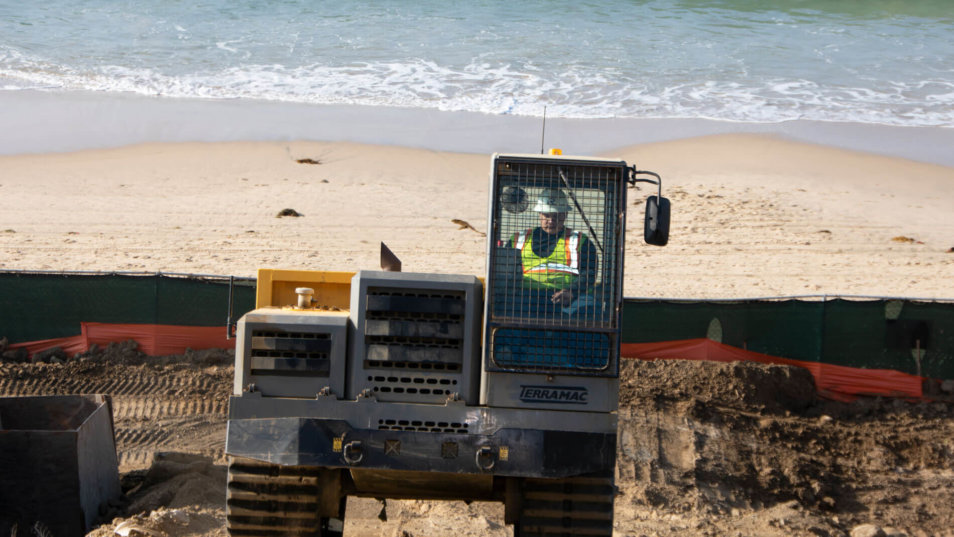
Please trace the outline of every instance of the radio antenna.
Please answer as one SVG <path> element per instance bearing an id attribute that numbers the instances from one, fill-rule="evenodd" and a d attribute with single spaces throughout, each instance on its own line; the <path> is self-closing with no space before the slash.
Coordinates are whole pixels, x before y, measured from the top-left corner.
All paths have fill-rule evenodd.
<path id="1" fill-rule="evenodd" d="M 545 139 L 546 117 L 546 113 L 547 109 L 546 105 L 544 106 L 543 117 L 542 129 L 541 136 L 541 146 L 540 155 L 544 154 Z"/>

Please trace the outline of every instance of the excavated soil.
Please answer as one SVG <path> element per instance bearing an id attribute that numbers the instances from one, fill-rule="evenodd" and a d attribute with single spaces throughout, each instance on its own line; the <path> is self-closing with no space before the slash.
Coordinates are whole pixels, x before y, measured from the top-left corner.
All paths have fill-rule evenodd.
<path id="1" fill-rule="evenodd" d="M 756 364 L 676 361 L 627 362 L 622 366 L 616 512 L 616 536 L 856 536 L 865 535 L 954 536 L 954 404 L 867 398 L 848 404 L 817 399 L 811 375 L 797 368 Z M 232 381 L 232 356 L 225 351 L 205 351 L 160 358 L 143 357 L 129 345 L 112 345 L 102 351 L 60 364 L 0 364 L 0 396 L 105 393 L 112 396 L 124 498 L 87 537 L 224 536 L 225 461 L 223 456 L 227 403 Z M 496 536 L 509 535 L 500 505 L 456 502 L 387 501 L 387 521 L 379 520 L 382 504 L 374 500 L 349 500 L 346 534 L 353 537 Z"/>

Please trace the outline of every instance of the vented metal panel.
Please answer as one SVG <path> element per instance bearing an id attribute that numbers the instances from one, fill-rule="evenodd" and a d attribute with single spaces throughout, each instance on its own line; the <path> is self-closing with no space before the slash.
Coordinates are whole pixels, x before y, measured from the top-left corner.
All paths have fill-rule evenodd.
<path id="1" fill-rule="evenodd" d="M 469 427 L 467 423 L 463 422 L 451 422 L 441 421 L 419 420 L 389 417 L 379 419 L 377 429 L 382 430 L 407 431 L 425 432 L 446 433 L 460 433 L 465 434 L 469 432 Z"/>
<path id="2" fill-rule="evenodd" d="M 352 286 L 352 293 L 359 292 L 351 311 L 355 329 L 355 339 L 352 343 L 352 385 L 356 394 L 368 389 L 379 400 L 442 403 L 455 393 L 461 396 L 472 391 L 474 383 L 476 336 L 478 332 L 479 281 L 473 278 L 455 276 L 360 272 Z"/>
<path id="3" fill-rule="evenodd" d="M 455 378 L 437 378 L 433 375 L 419 375 L 415 376 L 402 374 L 400 375 L 383 374 L 379 375 L 368 375 L 367 380 L 375 393 L 388 394 L 432 395 L 445 397 L 458 391 L 459 380 Z M 374 369 L 373 365 L 367 369 Z"/>
<path id="4" fill-rule="evenodd" d="M 502 370 L 570 372 L 576 374 L 616 374 L 617 333 L 621 290 L 623 205 L 625 201 L 625 163 L 551 158 L 497 157 L 493 167 L 491 259 L 488 267 L 487 342 L 490 370 Z"/>
<path id="5" fill-rule="evenodd" d="M 251 374 L 256 375 L 281 375 L 328 376 L 330 371 L 331 335 L 326 333 L 285 332 L 269 330 L 253 330 L 251 341 Z"/>
<path id="6" fill-rule="evenodd" d="M 348 317 L 344 314 L 318 314 L 304 310 L 286 310 L 267 308 L 250 312 L 238 322 L 236 353 L 238 357 L 235 389 L 238 394 L 252 386 L 265 397 L 298 397 L 313 398 L 326 390 L 339 397 L 344 397 Z"/>
<path id="7" fill-rule="evenodd" d="M 366 319 L 364 333 L 367 346 L 366 361 L 381 362 L 398 367 L 413 367 L 421 365 L 437 366 L 442 369 L 459 368 L 462 356 L 463 334 L 462 328 L 465 300 L 463 293 L 436 293 L 425 290 L 395 290 L 372 288 L 367 294 Z"/>

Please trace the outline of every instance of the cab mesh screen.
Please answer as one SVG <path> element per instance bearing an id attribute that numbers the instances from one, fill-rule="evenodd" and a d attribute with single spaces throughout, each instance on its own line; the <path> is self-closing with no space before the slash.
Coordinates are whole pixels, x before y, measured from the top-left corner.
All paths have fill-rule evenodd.
<path id="1" fill-rule="evenodd" d="M 612 358 L 609 332 L 615 332 L 619 255 L 618 214 L 622 166 L 610 166 L 498 161 L 496 171 L 493 237 L 488 299 L 491 326 L 515 327 L 492 332 L 494 361 L 497 366 L 508 368 L 592 370 L 608 367 Z"/>

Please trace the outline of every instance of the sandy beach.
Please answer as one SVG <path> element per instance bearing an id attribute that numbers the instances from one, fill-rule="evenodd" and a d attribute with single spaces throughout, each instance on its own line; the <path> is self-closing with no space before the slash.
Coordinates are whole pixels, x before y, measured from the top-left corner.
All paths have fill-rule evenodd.
<path id="1" fill-rule="evenodd" d="M 421 115 L 422 147 L 394 135 L 397 119 L 381 119 L 384 126 L 362 143 L 345 135 L 363 125 L 345 125 L 340 141 L 281 141 L 257 131 L 248 141 L 225 140 L 182 129 L 165 138 L 153 123 L 141 139 L 108 127 L 85 140 L 79 129 L 64 133 L 64 140 L 87 149 L 68 152 L 52 140 L 0 157 L 0 270 L 167 272 L 251 276 L 261 267 L 350 271 L 377 267 L 379 241 L 401 256 L 406 271 L 483 274 L 490 153 L 504 143 L 484 132 L 467 142 L 467 129 L 444 130 Z M 707 132 L 708 124 L 665 123 L 666 140 L 614 122 L 581 122 L 584 132 L 612 125 L 604 135 L 588 139 L 558 134 L 576 122 L 558 121 L 549 138 L 566 153 L 616 157 L 661 174 L 674 211 L 669 246 L 659 248 L 642 243 L 643 199 L 654 190 L 646 185 L 630 192 L 624 295 L 631 297 L 702 298 L 850 295 L 953 299 L 954 263 L 954 167 L 940 159 L 947 130 L 924 131 L 926 150 L 880 155 L 876 148 L 911 131 L 879 128 L 856 126 L 818 130 L 790 125 L 768 132 Z M 950 457 L 950 412 L 948 403 L 862 402 L 846 406 L 815 399 L 810 377 L 796 383 L 787 368 L 677 361 L 626 363 L 622 375 L 616 533 L 686 537 L 704 535 L 841 535 L 869 523 L 904 529 L 888 535 L 944 535 L 950 527 Z M 158 362 L 114 345 L 99 356 L 56 364 L 2 364 L 0 394 L 112 393 L 117 403 L 117 443 L 127 498 L 89 537 L 108 537 L 133 526 L 168 536 L 223 537 L 225 395 L 231 388 L 231 356 L 186 354 Z M 381 523 L 379 501 L 351 498 L 345 535 L 509 535 L 499 504 L 388 501 L 389 522 Z M 781 378 L 789 388 L 800 386 L 814 401 L 806 407 L 772 410 Z M 477 118 L 495 132 L 523 121 Z M 514 151 L 534 150 L 526 135 Z M 277 217 L 286 208 L 302 216 Z M 113 379 L 132 379 L 116 390 Z M 155 391 L 171 382 L 176 391 Z M 819 144 L 804 139 L 816 131 Z M 857 128 L 863 136 L 844 137 Z M 470 146 L 466 153 L 448 146 Z"/>
<path id="2" fill-rule="evenodd" d="M 666 247 L 642 241 L 645 198 L 657 192 L 648 183 L 629 189 L 622 295 L 628 298 L 685 300 L 675 327 L 707 321 L 706 337 L 784 358 L 798 358 L 801 366 L 697 360 L 680 351 L 619 360 L 619 386 L 515 361 L 530 345 L 558 347 L 571 339 L 602 345 L 588 322 L 580 335 L 560 334 L 562 323 L 545 334 L 503 334 L 499 350 L 532 374 L 505 378 L 474 375 L 467 361 L 405 364 L 390 344 L 416 345 L 428 361 L 454 346 L 443 315 L 372 315 L 387 330 L 380 349 L 398 363 L 373 363 L 354 324 L 331 338 L 329 374 L 346 378 L 322 383 L 322 336 L 246 324 L 263 352 L 236 364 L 235 349 L 184 349 L 180 355 L 152 356 L 150 341 L 100 342 L 78 353 L 38 353 L 24 362 L 19 339 L 0 321 L 0 399 L 64 394 L 108 395 L 122 496 L 85 506 L 86 537 L 228 537 L 232 534 L 339 534 L 334 524 L 321 529 L 314 510 L 334 505 L 326 467 L 267 469 L 240 456 L 368 470 L 342 474 L 345 537 L 509 537 L 512 533 L 611 533 L 616 537 L 954 537 L 954 379 L 942 308 L 954 305 L 954 21 L 945 2 L 0 2 L 0 271 L 7 280 L 33 281 L 16 271 L 53 273 L 52 280 L 86 280 L 67 274 L 117 273 L 255 277 L 260 268 L 353 271 L 379 268 L 379 244 L 387 244 L 408 271 L 485 276 L 490 162 L 494 153 L 539 154 L 558 147 L 565 155 L 619 159 L 661 175 L 673 222 Z M 27 438 L 30 464 L 6 456 L 13 482 L 0 465 L 0 536 L 61 537 L 56 521 L 77 511 L 57 501 L 75 494 L 68 466 L 48 472 L 54 452 L 18 401 L 0 409 L 0 440 Z M 514 394 L 557 393 L 561 403 L 592 393 L 601 401 L 618 396 L 614 482 L 592 474 L 554 481 L 514 479 L 543 438 L 542 467 L 564 466 L 552 443 L 580 441 L 565 470 L 582 474 L 588 459 L 609 462 L 608 437 L 563 435 L 583 427 L 588 415 L 577 413 L 567 423 L 536 411 L 522 414 Z M 169 308 L 143 291 L 105 300 L 47 285 L 34 299 L 0 289 L 0 306 L 37 329 L 78 329 L 80 321 L 131 322 L 101 308 L 156 313 L 137 315 L 138 322 L 165 323 Z M 473 479 L 446 480 L 494 493 L 503 503 L 359 498 L 365 479 L 408 480 L 393 496 L 414 493 L 417 473 L 378 475 L 382 459 L 386 466 L 471 473 Z M 356 359 L 383 393 L 426 394 L 434 405 L 378 406 L 360 384 Z M 580 249 L 581 267 L 595 255 L 607 261 L 613 238 L 577 208 L 568 225 L 597 239 L 598 253 Z M 443 412 L 437 395 L 498 381 L 487 404 L 498 409 L 462 408 L 449 397 Z M 683 338 L 624 314 L 620 340 L 637 329 L 641 340 Z M 273 396 L 271 364 L 292 374 L 297 402 Z M 870 376 L 880 382 L 851 402 L 830 388 Z M 788 298 L 821 301 L 837 297 L 869 302 L 792 310 Z M 77 312 L 75 325 L 52 323 L 43 313 L 96 307 L 96 319 Z M 782 315 L 754 319 L 755 311 L 735 299 L 780 299 L 767 305 Z M 31 501 L 33 491 L 56 495 L 28 514 L 16 502 Z M 322 445 L 340 443 L 343 459 L 312 455 Z M 87 474 L 109 456 L 83 456 L 78 471 Z M 109 451 L 104 439 L 80 437 L 78 447 Z M 387 291 L 380 298 L 394 305 L 425 303 Z M 177 327 L 152 329 L 151 339 L 176 340 Z M 537 217 L 508 218 L 504 237 Z M 255 384 L 248 387 L 235 366 L 250 363 Z M 713 305 L 693 301 L 712 300 L 727 314 L 703 315 Z M 537 197 L 549 186 L 535 181 L 526 191 Z M 507 463 L 488 468 L 485 449 Z M 332 407 L 327 393 L 356 401 Z M 453 300 L 442 292 L 441 312 L 452 312 Z M 229 405 L 236 388 L 248 405 Z"/>
<path id="3" fill-rule="evenodd" d="M 451 221 L 464 220 L 480 231 L 486 227 L 488 152 L 467 153 L 349 142 L 261 141 L 257 142 L 165 142 L 57 153 L 30 153 L 0 156 L 0 269 L 168 272 L 252 276 L 259 267 L 334 270 L 377 269 L 378 242 L 385 242 L 403 260 L 406 271 L 483 274 L 485 237 Z M 642 204 L 649 187 L 630 193 L 625 293 L 626 297 L 721 298 L 833 294 L 954 298 L 954 210 L 954 167 L 798 141 L 783 134 L 727 133 L 645 143 L 637 132 L 629 136 L 636 144 L 588 154 L 621 158 L 664 176 L 664 194 L 672 199 L 673 213 L 670 245 L 662 249 L 641 243 Z M 626 139 L 625 132 L 613 132 L 602 144 Z M 295 209 L 302 217 L 276 217 L 285 208 Z M 581 154 L 552 135 L 565 154 Z M 436 146 L 442 132 L 429 132 Z M 486 138 L 474 146 L 486 148 Z"/>

